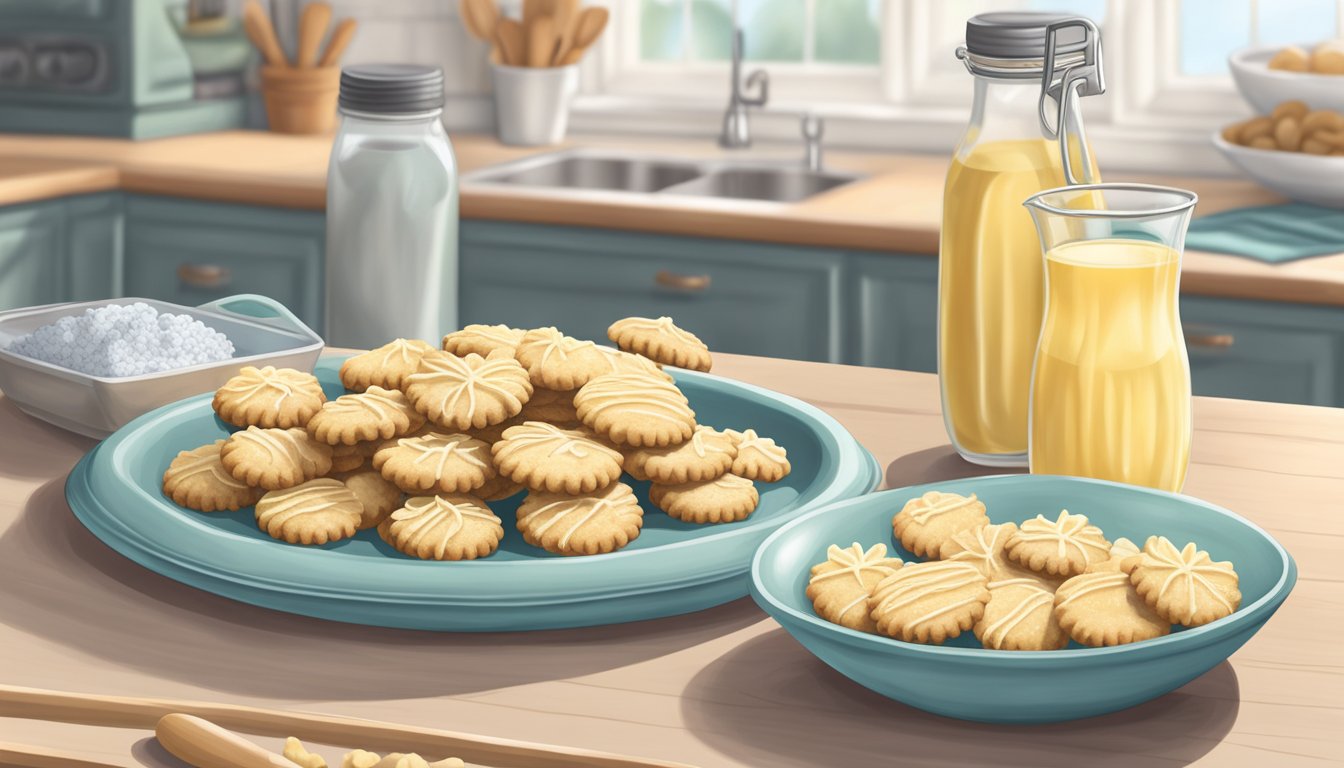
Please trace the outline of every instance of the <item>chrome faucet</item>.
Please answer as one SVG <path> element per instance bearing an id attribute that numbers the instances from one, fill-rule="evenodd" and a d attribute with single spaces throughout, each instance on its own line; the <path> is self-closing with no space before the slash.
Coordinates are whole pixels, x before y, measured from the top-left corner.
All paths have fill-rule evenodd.
<path id="1" fill-rule="evenodd" d="M 741 65 L 744 52 L 744 36 L 741 27 L 735 27 L 732 45 L 731 78 L 730 102 L 724 116 L 722 132 L 719 139 L 720 146 L 726 148 L 743 148 L 751 146 L 751 138 L 747 107 L 755 107 L 764 106 L 768 100 L 769 75 L 763 70 L 755 70 L 747 77 L 744 85 L 741 78 Z M 758 89 L 758 96 L 748 96 L 744 91 L 753 88 Z"/>
<path id="2" fill-rule="evenodd" d="M 822 169 L 822 146 L 823 122 L 821 118 L 810 112 L 803 116 L 801 124 L 801 131 L 805 144 L 804 165 L 810 172 L 819 173 Z"/>

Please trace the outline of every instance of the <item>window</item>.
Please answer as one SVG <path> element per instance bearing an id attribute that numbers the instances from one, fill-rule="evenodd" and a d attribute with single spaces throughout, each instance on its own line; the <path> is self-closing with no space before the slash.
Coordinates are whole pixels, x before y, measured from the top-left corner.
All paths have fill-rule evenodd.
<path id="1" fill-rule="evenodd" d="M 1181 0 L 1179 21 L 1180 29 L 1180 47 L 1179 66 L 1180 74 L 1190 76 L 1223 76 L 1227 74 L 1226 59 L 1234 50 L 1250 45 L 1280 45 L 1301 44 L 1320 39 L 1339 28 L 1339 5 L 1336 0 Z"/>
<path id="2" fill-rule="evenodd" d="M 826 63 L 877 66 L 880 57 L 879 0 L 640 0 L 640 58 L 645 61 L 724 61 L 730 59 L 732 31 L 736 23 L 744 28 L 746 60 L 797 64 Z"/>

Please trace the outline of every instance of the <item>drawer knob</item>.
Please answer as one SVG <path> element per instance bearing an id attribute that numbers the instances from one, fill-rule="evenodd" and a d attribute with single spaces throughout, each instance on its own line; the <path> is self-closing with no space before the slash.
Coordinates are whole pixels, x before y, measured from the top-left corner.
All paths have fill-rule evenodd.
<path id="1" fill-rule="evenodd" d="M 210 264 L 182 263 L 177 269 L 177 277 L 182 284 L 195 288 L 216 289 L 227 286 L 231 281 L 231 271 L 226 267 Z"/>
<path id="2" fill-rule="evenodd" d="M 681 274 L 665 270 L 659 270 L 655 276 L 655 283 L 663 287 L 685 292 L 702 292 L 708 289 L 711 283 L 711 278 L 708 274 L 691 275 Z"/>
<path id="3" fill-rule="evenodd" d="M 1234 346 L 1235 342 L 1235 336 L 1230 333 L 1186 333 L 1185 338 L 1187 345 L 1196 347 L 1227 348 Z"/>

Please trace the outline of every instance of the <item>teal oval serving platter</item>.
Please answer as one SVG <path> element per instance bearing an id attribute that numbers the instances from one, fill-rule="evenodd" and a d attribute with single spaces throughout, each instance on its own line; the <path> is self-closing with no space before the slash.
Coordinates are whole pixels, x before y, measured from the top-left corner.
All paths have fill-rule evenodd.
<path id="1" fill-rule="evenodd" d="M 876 692 L 919 709 L 955 718 L 994 723 L 1047 723 L 1089 717 L 1128 708 L 1170 692 L 1223 662 L 1258 631 L 1289 595 L 1297 579 L 1297 566 L 1283 547 L 1259 527 L 1229 511 L 1191 497 L 1103 481 L 1057 476 L 1012 475 L 955 480 L 882 492 L 818 508 L 781 527 L 765 540 L 752 562 L 752 593 L 754 600 L 810 652 L 848 678 Z M 994 523 L 1021 522 L 1042 513 L 1051 518 L 1062 509 L 1084 514 L 1112 540 L 1125 536 L 1141 546 L 1149 535 L 1164 535 L 1179 546 L 1193 540 L 1216 560 L 1231 560 L 1239 576 L 1243 602 L 1233 615 L 1197 628 L 1175 627 L 1169 636 L 1120 646 L 1090 649 L 1073 643 L 1064 650 L 1032 652 L 986 650 L 969 631 L 942 646 L 914 644 L 847 629 L 818 618 L 805 594 L 810 567 L 825 560 L 827 546 L 882 543 L 903 560 L 918 560 L 893 539 L 891 520 L 907 500 L 931 489 L 979 496 Z"/>
<path id="2" fill-rule="evenodd" d="M 622 551 L 591 557 L 560 557 L 526 544 L 514 526 L 515 510 L 524 495 L 491 504 L 507 531 L 498 551 L 487 558 L 461 562 L 423 561 L 396 553 L 370 529 L 344 541 L 311 547 L 283 544 L 257 529 L 251 507 L 232 513 L 201 513 L 179 507 L 162 494 L 162 474 L 176 453 L 226 437 L 231 429 L 213 415 L 210 393 L 180 401 L 141 416 L 102 442 L 80 461 L 67 481 L 66 497 L 76 516 L 95 536 L 136 563 L 180 582 L 236 600 L 281 611 L 358 624 L 442 631 L 518 631 L 599 625 L 649 619 L 702 610 L 747 595 L 751 556 L 765 536 L 813 508 L 871 492 L 881 479 L 877 462 L 838 422 L 820 410 L 794 398 L 721 377 L 678 370 L 673 373 L 701 422 L 720 428 L 755 428 L 787 448 L 793 472 L 778 484 L 757 484 L 761 499 L 759 509 L 744 522 L 695 526 L 672 519 L 648 503 L 647 484 L 630 480 L 646 511 L 642 534 Z M 330 398 L 344 393 L 337 374 L 342 358 L 326 357 L 314 370 Z"/>

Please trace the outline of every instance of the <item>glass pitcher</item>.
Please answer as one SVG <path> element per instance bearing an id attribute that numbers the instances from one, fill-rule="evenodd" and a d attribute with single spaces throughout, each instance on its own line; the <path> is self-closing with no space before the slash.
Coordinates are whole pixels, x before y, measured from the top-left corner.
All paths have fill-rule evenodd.
<path id="1" fill-rule="evenodd" d="M 1029 458 L 1032 474 L 1076 475 L 1142 485 L 1175 492 L 1182 488 L 1189 462 L 1191 437 L 1191 386 L 1187 354 L 1178 309 L 1180 266 L 1187 226 L 1198 197 L 1186 190 L 1135 184 L 1096 184 L 1048 190 L 1025 201 L 1036 226 L 1045 261 L 1046 287 L 1045 313 L 1034 360 L 1031 390 Z"/>
<path id="2" fill-rule="evenodd" d="M 940 246 L 939 295 L 939 372 L 944 420 L 952 445 L 966 460 L 993 466 L 1025 466 L 1031 365 L 1043 312 L 1043 283 L 1037 237 L 1021 201 L 1047 188 L 1100 180 L 1083 131 L 1079 97 L 1105 92 L 1098 28 L 1086 18 L 1047 13 L 999 12 L 976 15 L 966 23 L 966 46 L 956 52 L 976 81 L 971 119 L 956 150 L 946 180 Z"/>

